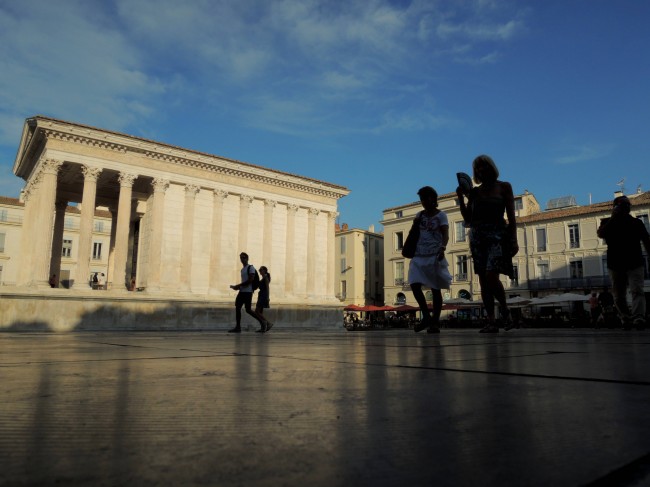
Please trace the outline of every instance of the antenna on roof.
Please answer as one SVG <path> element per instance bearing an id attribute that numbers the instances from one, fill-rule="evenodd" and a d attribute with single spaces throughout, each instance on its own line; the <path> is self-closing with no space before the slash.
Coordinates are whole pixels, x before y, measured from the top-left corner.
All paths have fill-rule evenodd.
<path id="1" fill-rule="evenodd" d="M 620 181 L 615 184 L 620 187 L 619 191 L 623 194 L 625 194 L 625 189 L 624 184 L 626 179 L 624 176 Z"/>

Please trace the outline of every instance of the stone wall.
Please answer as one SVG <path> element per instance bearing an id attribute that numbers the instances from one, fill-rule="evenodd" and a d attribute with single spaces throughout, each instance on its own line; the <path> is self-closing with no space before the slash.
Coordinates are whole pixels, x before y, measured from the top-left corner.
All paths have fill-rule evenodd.
<path id="1" fill-rule="evenodd" d="M 172 330 L 176 331 L 227 330 L 233 327 L 235 322 L 234 297 L 229 300 L 190 299 L 173 296 L 149 296 L 145 293 L 120 293 L 108 291 L 78 291 L 74 297 L 66 290 L 55 289 L 27 292 L 7 288 L 0 290 L 0 331 L 38 331 L 65 332 L 83 330 L 120 330 L 149 331 Z M 340 305 L 307 305 L 279 304 L 265 313 L 278 329 L 333 329 L 342 328 L 342 309 Z M 242 327 L 245 331 L 258 329 L 258 323 L 242 310 Z"/>

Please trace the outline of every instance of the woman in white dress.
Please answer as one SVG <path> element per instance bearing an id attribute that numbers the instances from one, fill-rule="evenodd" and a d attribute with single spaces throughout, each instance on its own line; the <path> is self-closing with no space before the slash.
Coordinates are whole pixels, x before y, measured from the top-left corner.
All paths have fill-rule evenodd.
<path id="1" fill-rule="evenodd" d="M 447 215 L 438 209 L 438 194 L 431 186 L 426 186 L 417 191 L 424 210 L 417 213 L 414 223 L 419 226 L 419 235 L 415 255 L 411 260 L 409 268 L 408 279 L 414 296 L 420 308 L 422 315 L 422 320 L 415 328 L 415 332 L 423 331 L 426 327 L 428 333 L 439 333 L 439 320 L 442 307 L 442 296 L 441 289 L 448 289 L 452 279 L 445 256 L 445 252 L 449 237 L 449 227 Z M 433 313 L 430 314 L 422 288 L 424 286 L 431 288 L 433 296 Z"/>

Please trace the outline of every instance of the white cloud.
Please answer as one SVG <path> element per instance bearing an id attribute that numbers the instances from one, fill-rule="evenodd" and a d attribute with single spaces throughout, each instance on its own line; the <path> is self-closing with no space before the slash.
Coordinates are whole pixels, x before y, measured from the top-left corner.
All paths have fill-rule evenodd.
<path id="1" fill-rule="evenodd" d="M 572 164 L 592 161 L 604 158 L 608 156 L 613 152 L 615 147 L 612 143 L 608 145 L 587 145 L 570 147 L 563 150 L 566 155 L 559 156 L 554 159 L 554 162 L 558 164 Z"/>
<path id="2" fill-rule="evenodd" d="M 139 52 L 131 46 L 123 35 L 98 21 L 92 11 L 93 5 L 68 0 L 66 9 L 54 2 L 39 2 L 25 0 L 0 9 L 0 71 L 4 74 L 0 78 L 0 104 L 3 108 L 0 118 L 0 140 L 5 141 L 16 133 L 7 132 L 7 123 L 36 114 L 45 114 L 120 129 L 152 112 L 147 100 L 165 91 L 163 83 L 145 72 Z"/>

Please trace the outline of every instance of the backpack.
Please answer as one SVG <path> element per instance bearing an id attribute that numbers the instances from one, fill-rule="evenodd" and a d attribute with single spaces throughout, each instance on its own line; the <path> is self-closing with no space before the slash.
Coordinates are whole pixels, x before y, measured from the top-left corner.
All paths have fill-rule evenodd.
<path id="1" fill-rule="evenodd" d="M 258 289 L 259 289 L 260 283 L 260 277 L 258 272 L 255 268 L 255 273 L 252 284 L 252 290 L 255 291 Z M 249 268 L 250 270 L 250 266 L 249 264 Z"/>

